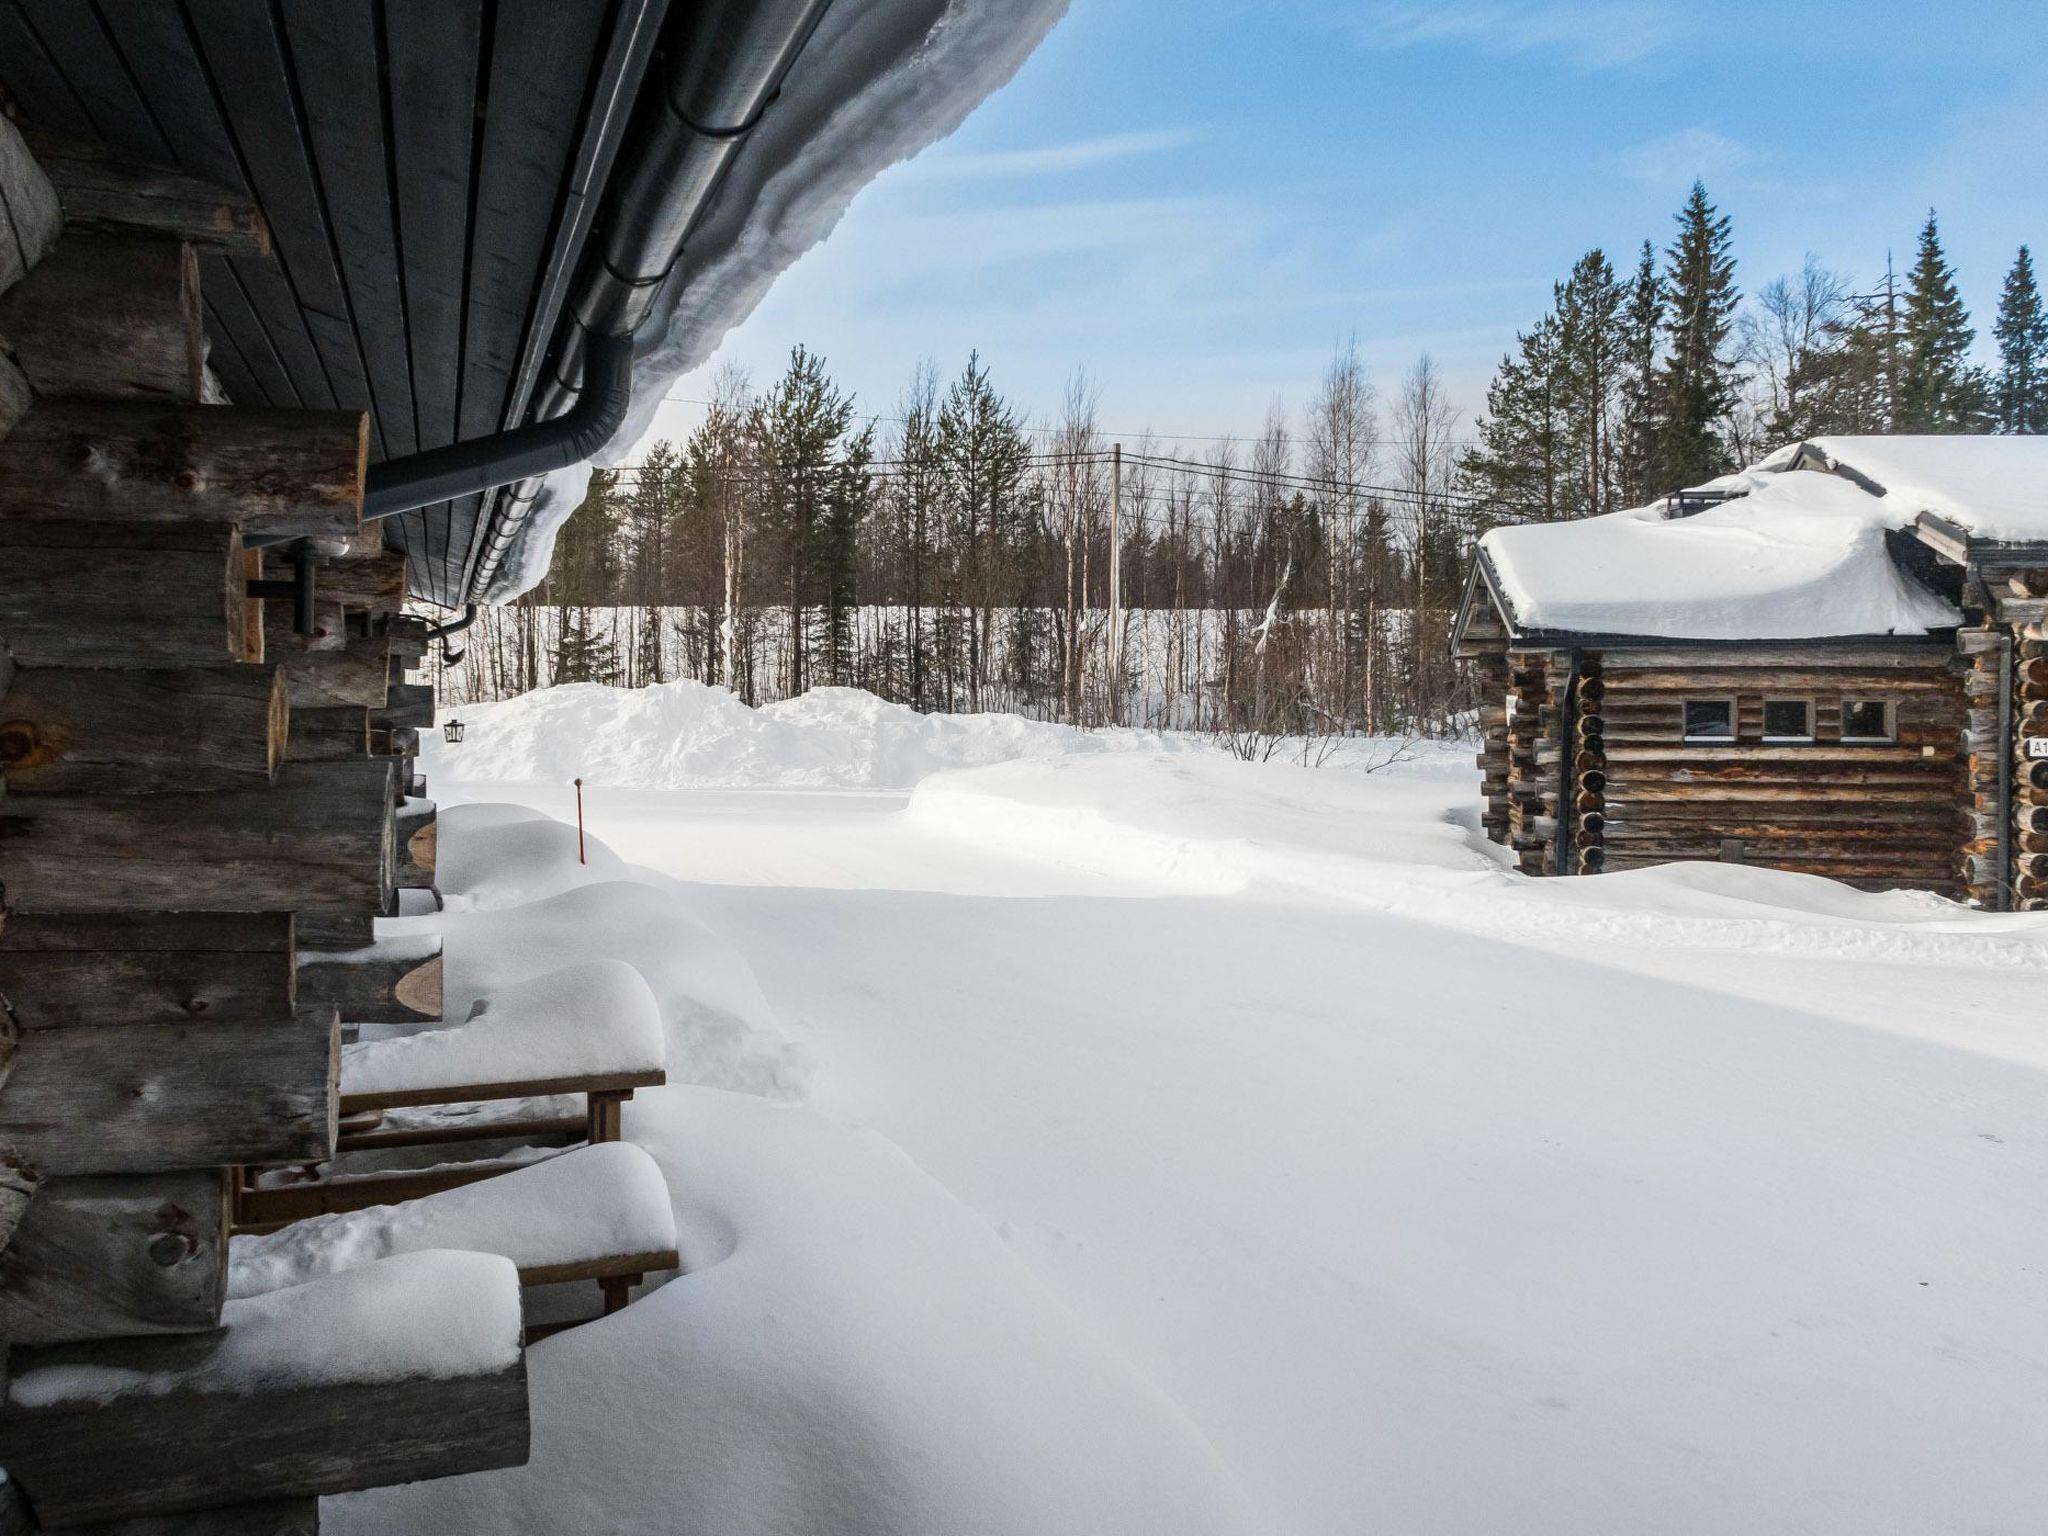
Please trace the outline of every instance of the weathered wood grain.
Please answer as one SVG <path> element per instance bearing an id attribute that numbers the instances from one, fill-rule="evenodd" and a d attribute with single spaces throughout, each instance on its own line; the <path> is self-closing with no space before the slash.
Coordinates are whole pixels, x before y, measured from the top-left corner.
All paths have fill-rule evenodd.
<path id="1" fill-rule="evenodd" d="M 367 759 L 360 763 L 286 764 L 273 788 L 222 793 L 119 796 L 44 795 L 11 797 L 0 803 L 0 899 L 19 911 L 59 912 L 296 910 L 304 906 L 384 911 L 393 887 L 392 766 L 388 760 Z"/>
<path id="2" fill-rule="evenodd" d="M 396 551 L 331 562 L 321 568 L 318 580 L 320 594 L 351 611 L 383 615 L 396 613 L 405 600 L 407 567 L 405 554 Z"/>
<path id="3" fill-rule="evenodd" d="M 0 1096 L 0 1149 L 50 1175 L 88 1175 L 320 1160 L 331 1156 L 335 1126 L 339 1039 L 337 1015 L 303 1010 L 272 1021 L 153 1025 L 83 1025 L 30 1032 Z"/>
<path id="4" fill-rule="evenodd" d="M 124 1335 L 201 1331 L 217 1327 L 225 1291 L 227 1204 L 222 1174 L 210 1170 L 94 1178 L 52 1178 L 39 1187 L 9 1245 L 0 1252 L 0 1337 L 18 1344 L 39 1344 Z"/>
<path id="5" fill-rule="evenodd" d="M 0 443 L 4 441 L 30 410 L 33 398 L 31 389 L 25 376 L 4 354 L 0 354 Z"/>
<path id="6" fill-rule="evenodd" d="M 356 760 L 366 757 L 369 751 L 368 711 L 364 707 L 344 705 L 301 709 L 292 713 L 287 755 L 291 761 L 300 762 Z"/>
<path id="7" fill-rule="evenodd" d="M 389 695 L 388 652 L 384 636 L 349 633 L 340 647 L 282 654 L 274 658 L 286 668 L 288 692 L 293 707 L 330 707 L 342 705 L 383 708 Z"/>
<path id="8" fill-rule="evenodd" d="M 141 233 L 188 242 L 210 253 L 265 257 L 272 251 L 268 228 L 256 204 L 244 194 L 223 189 L 170 167 L 124 158 L 102 145 L 32 130 L 27 136 L 28 147 L 54 187 L 67 226 L 75 232 Z"/>
<path id="9" fill-rule="evenodd" d="M 145 659 L 158 666 L 215 665 L 241 658 L 247 598 L 239 530 L 229 523 L 130 524 L 84 521 L 26 523 L 0 519 L 0 639 L 21 665 L 128 667 Z"/>
<path id="10" fill-rule="evenodd" d="M 301 1005 L 334 1008 L 349 1023 L 414 1023 L 442 1018 L 442 964 L 437 940 L 432 956 L 389 957 L 370 951 L 337 952 L 299 951 L 297 989 Z"/>
<path id="11" fill-rule="evenodd" d="M 24 1031 L 96 1024 L 162 1025 L 207 1020 L 274 1020 L 290 1013 L 295 1003 L 294 924 L 289 912 L 12 915 L 0 930 L 0 985 Z"/>
<path id="12" fill-rule="evenodd" d="M 155 401 L 42 398 L 0 445 L 0 518 L 235 522 L 251 535 L 348 538 L 359 530 L 367 439 L 367 417 L 361 413 L 216 406 Z"/>
<path id="13" fill-rule="evenodd" d="M 0 298 L 0 346 L 11 353 L 38 396 L 77 396 L 107 399 L 136 398 L 197 403 L 203 394 L 204 353 L 197 259 L 189 246 L 161 239 L 82 235 L 69 238 Z"/>
<path id="14" fill-rule="evenodd" d="M 287 695 L 283 672 L 275 667 L 225 666 L 209 668 L 110 670 L 77 668 L 20 668 L 0 701 L 0 780 L 10 792 L 142 793 L 161 790 L 254 787 L 270 783 L 283 753 L 287 730 Z"/>
<path id="15" fill-rule="evenodd" d="M 373 729 L 416 729 L 433 726 L 435 718 L 434 688 L 429 684 L 398 684 L 389 685 L 386 705 L 372 711 L 371 724 Z"/>
<path id="16" fill-rule="evenodd" d="M 34 1409 L 10 1402 L 0 1423 L 12 1474 L 18 1478 L 46 1528 L 279 1497 L 324 1494 L 523 1464 L 530 1453 L 524 1356 L 507 1368 L 484 1375 L 236 1392 L 189 1390 L 127 1394 L 105 1403 L 63 1403 Z M 195 1368 L 222 1345 L 220 1338 L 115 1340 L 21 1352 L 15 1374 L 53 1361 L 151 1373 Z"/>
<path id="17" fill-rule="evenodd" d="M 401 888 L 418 889 L 431 888 L 434 884 L 437 849 L 437 808 L 432 801 L 415 801 L 408 799 L 398 810 L 395 820 L 395 884 Z"/>

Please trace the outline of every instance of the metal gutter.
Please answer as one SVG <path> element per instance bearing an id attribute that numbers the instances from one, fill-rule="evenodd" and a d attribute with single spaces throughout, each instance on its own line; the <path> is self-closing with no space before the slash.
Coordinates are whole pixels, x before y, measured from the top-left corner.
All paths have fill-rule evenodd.
<path id="1" fill-rule="evenodd" d="M 627 145 L 603 215 L 603 243 L 585 254 L 575 304 L 558 331 L 551 374 L 536 393 L 533 415 L 539 422 L 557 416 L 580 392 L 598 338 L 632 336 L 645 324 L 693 229 L 832 0 L 728 0 L 694 10 L 651 118 Z M 486 588 L 532 512 L 540 484 L 530 476 L 490 508 L 465 580 L 465 597 L 474 598 Z"/>

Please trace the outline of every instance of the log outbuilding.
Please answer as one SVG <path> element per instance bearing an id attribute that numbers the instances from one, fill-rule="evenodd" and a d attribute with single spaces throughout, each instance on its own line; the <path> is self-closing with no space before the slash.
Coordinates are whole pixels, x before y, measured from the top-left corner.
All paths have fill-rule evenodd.
<path id="1" fill-rule="evenodd" d="M 1484 830 L 1533 875 L 1601 874 L 1677 860 L 1721 860 L 1824 875 L 1867 889 L 1918 888 L 2000 911 L 2048 906 L 2048 441 L 2028 437 L 1824 437 L 1785 446 L 1755 466 L 1644 507 L 1575 522 L 1497 528 L 1480 541 L 1452 635 L 1479 686 Z"/>

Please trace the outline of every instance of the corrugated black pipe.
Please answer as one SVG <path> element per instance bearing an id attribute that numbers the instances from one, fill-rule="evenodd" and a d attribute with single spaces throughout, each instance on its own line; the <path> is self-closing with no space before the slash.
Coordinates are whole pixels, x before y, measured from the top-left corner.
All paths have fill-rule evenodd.
<path id="1" fill-rule="evenodd" d="M 575 303 L 555 350 L 554 375 L 538 394 L 534 413 L 542 419 L 571 397 L 579 363 L 588 375 L 586 352 L 603 334 L 636 331 L 645 322 L 692 229 L 748 135 L 768 106 L 832 0 L 729 0 L 697 7 L 677 48 L 653 119 L 627 147 L 603 219 L 603 242 L 587 256 Z M 497 506 L 471 578 L 470 592 L 482 591 L 531 510 L 537 487 L 524 487 Z"/>
<path id="2" fill-rule="evenodd" d="M 630 406 L 633 347 L 631 335 L 593 335 L 587 339 L 582 390 L 574 405 L 561 416 L 483 438 L 461 442 L 371 466 L 366 475 L 363 520 L 372 521 L 550 473 L 586 461 L 607 445 L 622 423 Z"/>

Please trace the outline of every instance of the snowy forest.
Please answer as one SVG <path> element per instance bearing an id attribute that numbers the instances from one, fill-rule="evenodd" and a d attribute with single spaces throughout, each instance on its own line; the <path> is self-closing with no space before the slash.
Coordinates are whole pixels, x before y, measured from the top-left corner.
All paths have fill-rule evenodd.
<path id="1" fill-rule="evenodd" d="M 1736 469 L 1779 443 L 1813 434 L 2048 431 L 2048 328 L 2029 251 L 2021 247 L 2003 283 L 1986 366 L 1931 211 L 1909 268 L 1864 284 L 1814 259 L 1745 295 L 1738 284 L 1732 221 L 1696 183 L 1662 252 L 1648 239 L 1625 276 L 1599 248 L 1582 256 L 1499 365 L 1474 426 L 1427 355 L 1384 394 L 1368 378 L 1355 341 L 1339 346 L 1299 413 L 1274 405 L 1256 439 L 1109 441 L 1083 375 L 1043 422 L 1004 396 L 979 356 L 949 380 L 924 365 L 884 414 L 865 414 L 803 345 L 766 389 L 728 370 L 700 427 L 682 444 L 656 443 L 637 466 L 594 473 L 586 502 L 561 533 L 548 580 L 518 605 L 483 616 L 469 663 L 439 680 L 454 701 L 503 697 L 560 681 L 644 684 L 685 677 L 730 687 L 749 704 L 793 696 L 812 686 L 851 685 L 929 713 L 998 710 L 1082 724 L 1132 724 L 1270 735 L 1447 734 L 1469 702 L 1445 649 L 1473 540 L 1492 526 L 1610 513 Z"/>

